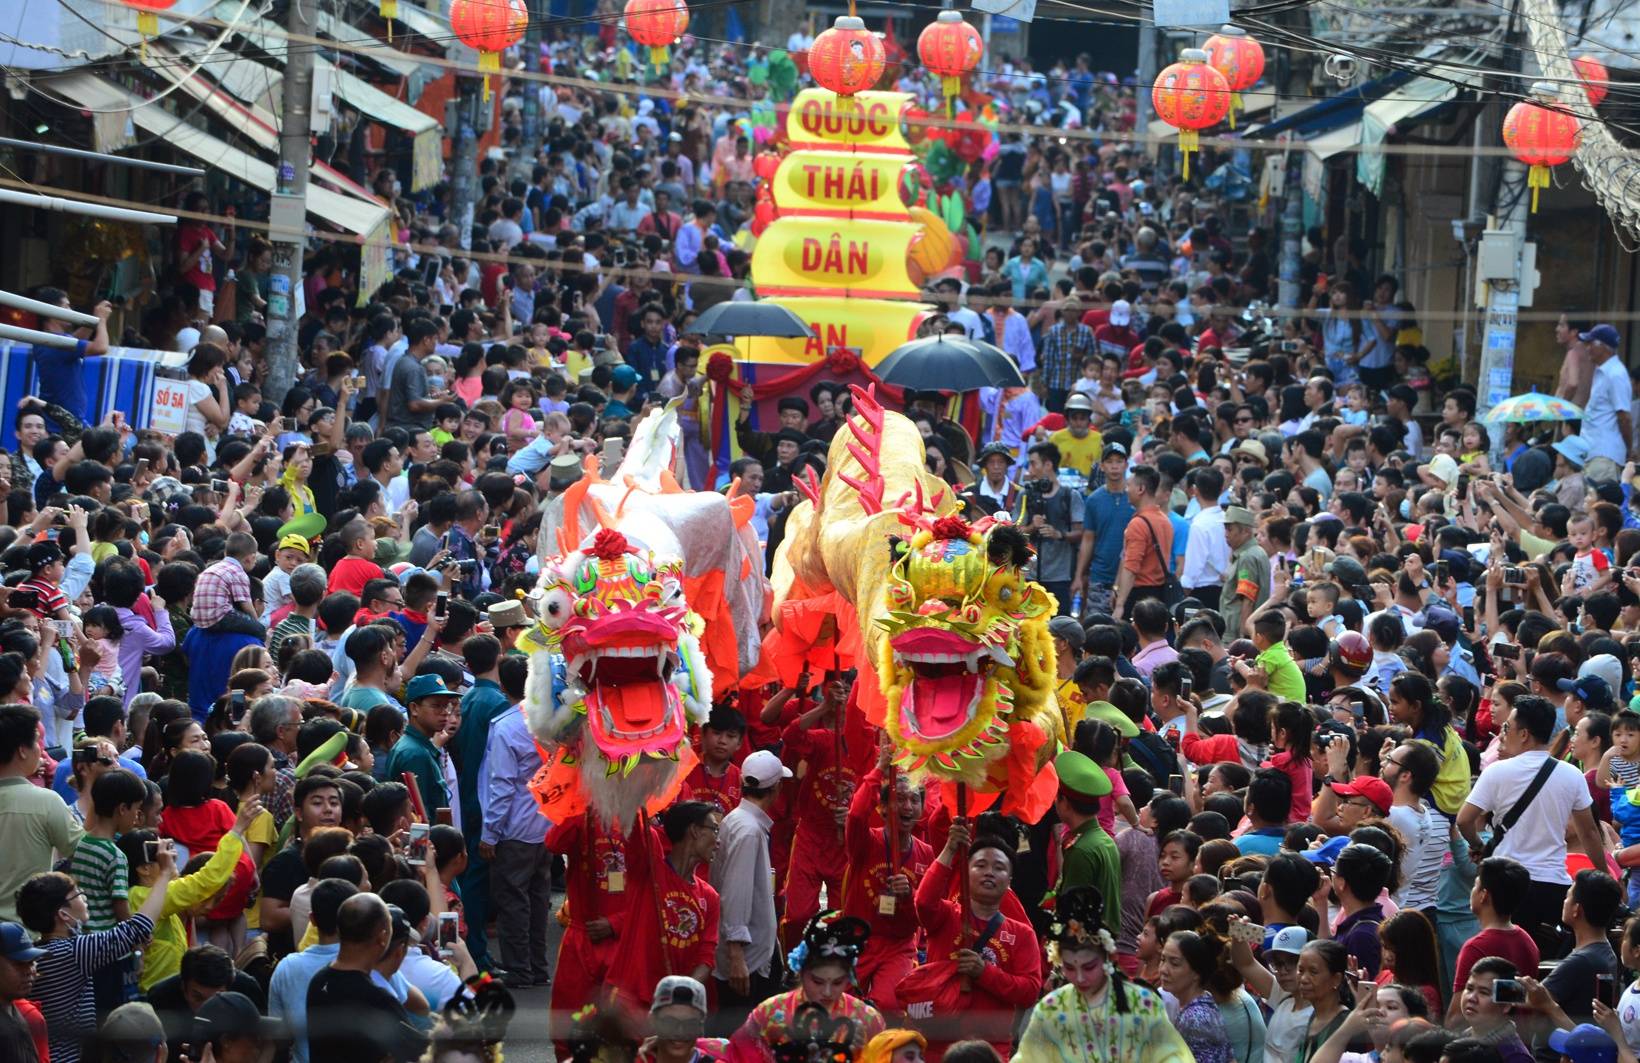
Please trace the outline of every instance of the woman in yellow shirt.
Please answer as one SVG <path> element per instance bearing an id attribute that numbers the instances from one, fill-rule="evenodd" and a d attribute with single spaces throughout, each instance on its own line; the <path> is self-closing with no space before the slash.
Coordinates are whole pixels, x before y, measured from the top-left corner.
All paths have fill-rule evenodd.
<path id="1" fill-rule="evenodd" d="M 232 881 L 237 862 L 245 847 L 246 830 L 263 812 L 259 798 L 241 802 L 233 829 L 223 836 L 215 853 L 195 872 L 169 880 L 163 911 L 155 921 L 154 934 L 143 952 L 143 964 L 138 985 L 145 992 L 161 979 L 179 972 L 182 955 L 189 948 L 192 935 L 183 918 L 209 911 Z M 142 907 L 160 874 L 160 864 L 150 857 L 154 846 L 174 844 L 168 840 L 161 840 L 154 830 L 142 829 L 122 834 L 117 843 L 129 863 L 129 902 L 134 909 Z"/>

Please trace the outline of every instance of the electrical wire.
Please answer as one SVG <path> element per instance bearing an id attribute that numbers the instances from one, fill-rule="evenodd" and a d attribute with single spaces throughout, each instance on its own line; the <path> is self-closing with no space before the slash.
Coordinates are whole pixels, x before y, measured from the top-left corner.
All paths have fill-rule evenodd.
<path id="1" fill-rule="evenodd" d="M 450 249 L 436 242 L 402 243 L 389 239 L 381 243 L 355 234 L 315 230 L 308 235 L 323 242 L 339 244 L 349 248 L 384 246 L 391 251 L 450 256 Z M 657 285 L 681 284 L 741 287 L 745 282 L 733 277 L 676 274 L 627 266 L 616 269 L 628 277 L 644 277 Z M 23 186 L 40 194 L 69 196 L 90 203 L 150 210 L 148 203 L 45 186 L 33 186 L 19 179 L 0 178 L 0 187 Z M 265 233 L 270 229 L 268 222 L 170 207 L 165 210 L 181 219 L 233 227 Z M 468 261 L 507 265 L 528 264 L 539 269 L 548 264 L 541 259 L 499 252 L 466 251 L 454 256 Z M 612 267 L 590 267 L 579 261 L 563 260 L 550 263 L 550 268 L 559 275 L 606 271 Z M 1046 301 L 989 296 L 987 302 L 1026 311 L 1042 306 Z M 1463 320 L 1459 311 L 1419 310 L 1418 319 L 1425 323 Z M 1562 312 L 1556 309 L 1522 310 L 1517 314 L 1521 321 L 1557 321 Z M 1640 320 L 1640 310 L 1610 312 L 1605 319 L 1613 322 Z M 1337 310 L 1333 314 L 1340 318 L 1368 320 L 1374 311 L 1365 309 L 1353 311 Z M 1306 317 L 1310 314 L 1302 309 L 1269 308 L 1272 316 Z M 933 302 L 919 295 L 907 295 L 906 302 Z"/>

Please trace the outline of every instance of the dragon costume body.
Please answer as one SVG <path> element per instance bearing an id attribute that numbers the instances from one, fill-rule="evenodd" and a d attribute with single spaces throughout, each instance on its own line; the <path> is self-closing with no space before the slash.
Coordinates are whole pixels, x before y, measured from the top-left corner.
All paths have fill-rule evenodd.
<path id="1" fill-rule="evenodd" d="M 836 615 L 836 651 L 861 670 L 855 698 L 870 720 L 888 730 L 898 766 L 912 773 L 1003 795 L 1003 809 L 1036 818 L 1052 799 L 1054 740 L 1064 738 L 1056 703 L 1054 654 L 1047 626 L 1057 607 L 1051 595 L 1024 575 L 1031 553 L 1026 536 L 1003 516 L 970 523 L 958 517 L 947 484 L 927 474 L 921 435 L 909 419 L 881 408 L 872 392 L 854 388 L 856 413 L 832 441 L 825 478 L 800 484 L 807 499 L 794 509 L 774 565 L 775 624 L 796 627 L 817 608 Z"/>
<path id="2" fill-rule="evenodd" d="M 590 457 L 582 479 L 547 507 L 542 521 L 542 573 L 533 595 L 537 621 L 519 642 L 531 659 L 524 707 L 531 731 L 547 753 L 548 763 L 532 786 L 545 812 L 556 821 L 590 807 L 609 825 L 627 829 L 640 811 L 669 804 L 695 759 L 688 740 L 689 722 L 703 722 L 711 708 L 715 671 L 730 685 L 756 662 L 764 585 L 747 519 L 750 501 L 679 489 L 670 471 L 678 436 L 675 408 L 652 412 L 640 424 L 620 468 L 606 482 Z"/>

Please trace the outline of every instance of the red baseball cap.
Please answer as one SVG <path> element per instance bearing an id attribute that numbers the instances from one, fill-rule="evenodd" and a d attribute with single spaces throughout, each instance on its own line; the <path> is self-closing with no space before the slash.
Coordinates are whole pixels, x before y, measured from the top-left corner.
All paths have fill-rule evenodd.
<path id="1" fill-rule="evenodd" d="M 1393 803 L 1393 792 L 1387 783 L 1375 776 L 1359 776 L 1348 783 L 1333 782 L 1329 785 L 1335 793 L 1343 797 L 1357 796 L 1365 798 L 1377 808 L 1380 814 L 1387 814 Z"/>

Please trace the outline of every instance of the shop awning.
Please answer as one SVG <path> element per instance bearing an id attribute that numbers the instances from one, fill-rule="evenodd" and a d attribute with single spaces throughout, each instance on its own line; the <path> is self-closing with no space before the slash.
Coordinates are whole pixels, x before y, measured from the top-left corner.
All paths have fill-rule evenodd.
<path id="1" fill-rule="evenodd" d="M 333 40 L 347 44 L 351 52 L 364 55 L 401 78 L 409 79 L 414 76 L 423 64 L 417 57 L 398 50 L 384 43 L 370 34 L 339 18 L 320 10 L 316 24 L 320 34 Z"/>
<path id="2" fill-rule="evenodd" d="M 440 18 L 405 0 L 399 0 L 396 19 L 417 34 L 427 39 L 427 43 L 432 44 L 442 50 L 451 39 L 451 29 L 447 20 Z"/>
<path id="3" fill-rule="evenodd" d="M 1365 108 L 1361 125 L 1361 150 L 1357 160 L 1357 179 L 1376 195 L 1381 192 L 1386 156 L 1379 148 L 1391 133 L 1409 128 L 1428 119 L 1458 97 L 1461 83 L 1474 85 L 1469 74 L 1456 68 L 1448 67 L 1441 70 L 1442 78 L 1418 77 Z"/>
<path id="4" fill-rule="evenodd" d="M 117 111 L 137 127 L 213 168 L 269 193 L 275 188 L 276 167 L 217 138 L 156 105 L 150 104 L 117 85 L 91 73 L 74 72 L 43 80 L 43 87 L 57 95 L 92 110 Z M 308 212 L 326 224 L 362 237 L 373 233 L 387 222 L 388 210 L 378 203 L 313 183 L 308 188 Z M 98 145 L 98 150 L 109 150 L 109 146 Z"/>
<path id="5" fill-rule="evenodd" d="M 436 119 L 397 99 L 351 73 L 334 65 L 320 54 L 315 56 L 316 75 L 322 77 L 328 72 L 334 95 L 370 120 L 401 131 L 413 138 L 414 171 L 410 176 L 410 189 L 417 192 L 438 182 L 442 175 L 442 127 Z M 246 60 L 230 63 L 222 79 L 224 86 L 243 100 L 259 102 L 276 117 L 281 104 L 282 70 Z M 246 39 L 283 65 L 287 42 L 272 24 L 256 20 L 241 30 Z"/>
<path id="6" fill-rule="evenodd" d="M 1359 121 L 1366 106 L 1399 85 L 1411 79 L 1412 74 L 1402 71 L 1395 71 L 1381 78 L 1371 80 L 1249 131 L 1248 139 L 1270 139 L 1283 132 L 1290 132 L 1298 137 L 1309 138 Z"/>

